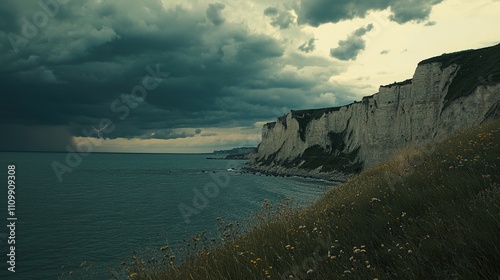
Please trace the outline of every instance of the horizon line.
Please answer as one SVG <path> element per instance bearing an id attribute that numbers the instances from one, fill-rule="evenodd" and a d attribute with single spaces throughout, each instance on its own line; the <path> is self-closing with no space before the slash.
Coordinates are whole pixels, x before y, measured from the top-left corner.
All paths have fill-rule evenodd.
<path id="1" fill-rule="evenodd" d="M 211 154 L 215 154 L 212 152 L 202 152 L 198 153 L 194 152 L 181 152 L 177 153 L 173 152 L 109 152 L 95 151 L 97 152 L 92 152 L 90 153 L 103 154 L 167 154 L 188 155 L 194 155 Z M 4 150 L 0 150 L 0 153 L 68 153 L 68 151 L 16 151 Z"/>

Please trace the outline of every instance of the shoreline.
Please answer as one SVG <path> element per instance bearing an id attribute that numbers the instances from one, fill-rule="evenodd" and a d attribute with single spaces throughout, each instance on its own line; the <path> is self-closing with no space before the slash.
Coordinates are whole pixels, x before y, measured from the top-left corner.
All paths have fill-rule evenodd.
<path id="1" fill-rule="evenodd" d="M 323 180 L 338 183 L 344 183 L 357 174 L 349 173 L 344 173 L 339 171 L 327 172 L 321 172 L 317 170 L 306 170 L 298 168 L 286 168 L 278 166 L 256 166 L 248 162 L 241 169 L 248 172 L 260 173 L 266 175 L 274 176 L 279 177 L 294 177 L 309 178 Z"/>

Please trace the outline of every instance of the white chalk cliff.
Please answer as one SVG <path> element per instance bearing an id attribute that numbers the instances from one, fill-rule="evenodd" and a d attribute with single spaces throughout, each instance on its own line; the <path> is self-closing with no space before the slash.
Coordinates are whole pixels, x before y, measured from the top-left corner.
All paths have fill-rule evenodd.
<path id="1" fill-rule="evenodd" d="M 438 139 L 454 131 L 477 125 L 500 114 L 500 85 L 499 81 L 500 53 L 500 45 L 488 48 L 448 54 L 422 61 L 418 66 L 411 80 L 380 87 L 379 92 L 362 100 L 342 107 L 293 111 L 273 122 L 265 125 L 262 132 L 262 141 L 249 164 L 256 169 L 284 174 L 291 170 L 310 170 L 318 172 L 330 172 L 336 170 L 349 173 L 373 166 L 386 160 L 408 145 L 418 145 Z"/>

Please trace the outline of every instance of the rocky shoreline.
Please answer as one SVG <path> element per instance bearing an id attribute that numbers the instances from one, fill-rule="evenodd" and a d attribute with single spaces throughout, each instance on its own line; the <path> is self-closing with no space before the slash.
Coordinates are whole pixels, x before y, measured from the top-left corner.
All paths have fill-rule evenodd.
<path id="1" fill-rule="evenodd" d="M 294 176 L 306 178 L 310 178 L 324 180 L 339 183 L 347 182 L 351 178 L 356 174 L 350 173 L 344 173 L 339 171 L 325 172 L 321 172 L 317 169 L 313 170 L 307 170 L 299 168 L 287 168 L 279 166 L 257 166 L 247 162 L 243 169 L 248 172 L 261 173 L 267 175 L 283 177 L 290 177 Z"/>

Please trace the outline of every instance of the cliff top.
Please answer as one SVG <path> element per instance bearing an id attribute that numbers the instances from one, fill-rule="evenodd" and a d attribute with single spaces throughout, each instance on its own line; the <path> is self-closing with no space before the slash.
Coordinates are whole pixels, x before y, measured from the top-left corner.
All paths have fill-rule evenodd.
<path id="1" fill-rule="evenodd" d="M 418 64 L 419 66 L 432 63 L 441 63 L 441 70 L 455 64 L 460 66 L 455 77 L 449 87 L 448 92 L 445 98 L 445 103 L 443 109 L 452 102 L 461 97 L 470 95 L 479 86 L 488 86 L 500 83 L 500 44 L 489 47 L 474 50 L 474 49 L 445 54 L 423 60 Z M 374 95 L 363 97 L 362 101 L 355 101 L 349 104 L 341 106 L 315 109 L 301 110 L 291 110 L 292 117 L 298 121 L 301 126 L 309 122 L 314 119 L 318 119 L 326 113 L 338 111 L 342 108 L 366 101 Z M 390 88 L 394 86 L 402 86 L 412 84 L 412 78 L 407 80 L 386 85 L 382 85 L 383 88 Z M 278 118 L 278 121 L 286 127 L 286 115 Z M 268 128 L 273 128 L 277 122 L 271 122 L 264 125 Z"/>
<path id="2" fill-rule="evenodd" d="M 445 53 L 439 56 L 434 57 L 423 60 L 417 64 L 422 65 L 430 63 L 441 62 L 443 69 L 453 64 L 464 65 L 462 64 L 468 63 L 477 58 L 482 56 L 487 57 L 498 56 L 500 53 L 500 44 L 496 45 L 479 49 L 472 49 L 454 52 L 452 53 Z"/>
<path id="3" fill-rule="evenodd" d="M 445 107 L 455 100 L 461 97 L 470 95 L 478 86 L 486 86 L 500 83 L 500 44 L 497 45 L 475 50 L 467 50 L 443 55 L 431 58 L 421 61 L 418 65 L 423 65 L 431 63 L 441 63 L 442 70 L 454 64 L 461 66 L 449 87 L 445 100 Z"/>
<path id="4" fill-rule="evenodd" d="M 407 80 L 400 82 L 395 82 L 391 84 L 387 85 L 383 85 L 380 87 L 389 88 L 390 88 L 394 86 L 401 86 L 405 85 L 412 84 L 412 79 L 407 79 Z"/>

